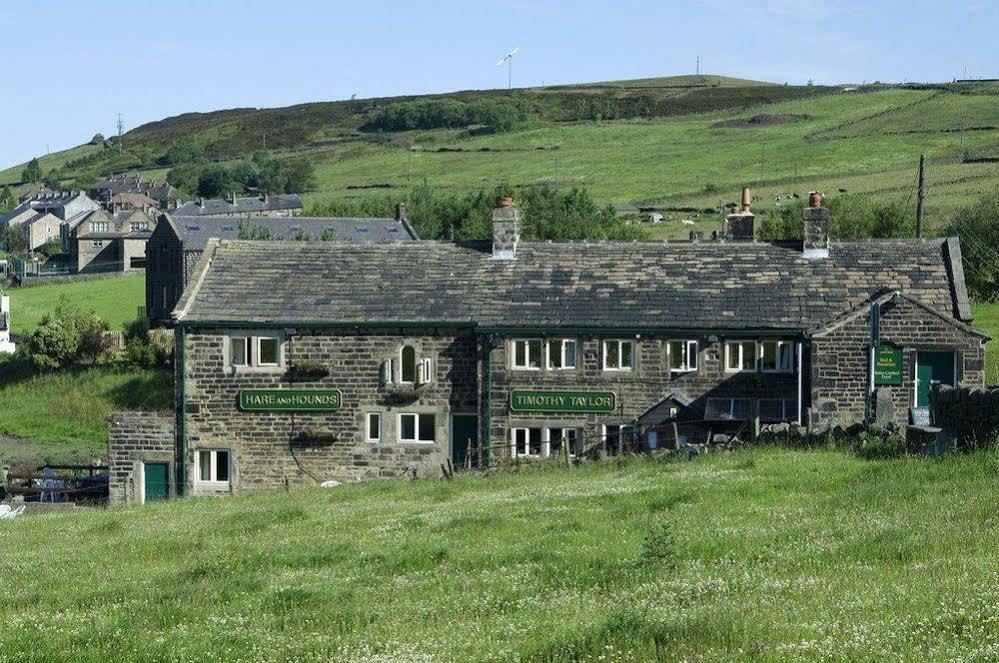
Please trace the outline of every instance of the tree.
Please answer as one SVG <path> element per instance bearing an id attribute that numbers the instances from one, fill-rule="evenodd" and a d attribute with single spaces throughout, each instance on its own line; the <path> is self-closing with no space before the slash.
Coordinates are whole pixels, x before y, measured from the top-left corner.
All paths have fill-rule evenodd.
<path id="1" fill-rule="evenodd" d="M 9 185 L 5 184 L 0 191 L 0 215 L 6 214 L 15 208 L 18 203 L 17 197 L 13 193 Z"/>
<path id="2" fill-rule="evenodd" d="M 253 162 L 241 161 L 231 168 L 229 172 L 231 179 L 246 188 L 256 188 L 259 184 L 259 173 L 257 167 Z"/>
<path id="3" fill-rule="evenodd" d="M 25 347 L 35 367 L 40 370 L 54 370 L 67 367 L 85 358 L 93 362 L 107 349 L 103 334 L 108 330 L 108 325 L 103 319 L 92 313 L 86 314 L 71 306 L 66 298 L 62 297 L 53 312 L 44 315 L 35 330 L 28 335 Z"/>
<path id="4" fill-rule="evenodd" d="M 287 175 L 283 166 L 278 160 L 268 160 L 260 164 L 258 178 L 258 185 L 260 189 L 275 194 L 283 193 L 286 191 Z"/>
<path id="5" fill-rule="evenodd" d="M 15 256 L 25 256 L 29 251 L 29 243 L 27 237 L 20 226 L 8 226 L 2 233 L 4 250 L 9 254 Z"/>
<path id="6" fill-rule="evenodd" d="M 209 198 L 215 198 L 230 190 L 232 181 L 226 168 L 220 165 L 209 165 L 202 170 L 198 178 L 198 184 L 197 188 L 199 195 Z"/>
<path id="7" fill-rule="evenodd" d="M 60 185 L 60 172 L 56 169 L 51 169 L 42 180 L 45 187 L 52 189 L 59 189 Z"/>
<path id="8" fill-rule="evenodd" d="M 41 168 L 39 163 L 38 158 L 33 158 L 22 171 L 21 179 L 23 183 L 29 183 L 33 184 L 39 182 L 43 176 Z"/>
<path id="9" fill-rule="evenodd" d="M 996 231 L 999 226 L 999 186 L 990 192 L 983 194 L 976 203 L 960 209 L 953 217 L 945 232 L 960 239 L 966 285 L 972 297 L 981 301 L 999 301 L 999 235 Z"/>
<path id="10" fill-rule="evenodd" d="M 103 144 L 106 139 L 102 133 L 98 132 L 91 138 L 90 144 L 97 145 Z"/>
<path id="11" fill-rule="evenodd" d="M 181 191 L 192 196 L 198 194 L 198 181 L 204 166 L 200 164 L 182 164 L 172 168 L 167 174 L 166 179 L 169 184 Z"/>
<path id="12" fill-rule="evenodd" d="M 205 157 L 203 149 L 199 143 L 193 138 L 188 136 L 180 139 L 172 144 L 160 160 L 165 165 L 176 165 L 188 163 L 198 163 L 204 161 Z"/>
<path id="13" fill-rule="evenodd" d="M 303 159 L 292 162 L 285 166 L 285 182 L 284 191 L 290 193 L 302 193 L 314 189 L 316 185 L 315 174 L 315 168 L 310 162 Z"/>
<path id="14" fill-rule="evenodd" d="M 830 237 L 843 239 L 875 237 L 879 238 L 910 237 L 915 235 L 913 216 L 903 201 L 879 201 L 860 196 L 842 196 L 828 199 L 824 203 L 830 210 Z M 800 199 L 790 204 L 786 204 L 761 217 L 757 236 L 762 239 L 775 240 L 800 239 L 803 233 L 802 213 L 806 203 Z"/>

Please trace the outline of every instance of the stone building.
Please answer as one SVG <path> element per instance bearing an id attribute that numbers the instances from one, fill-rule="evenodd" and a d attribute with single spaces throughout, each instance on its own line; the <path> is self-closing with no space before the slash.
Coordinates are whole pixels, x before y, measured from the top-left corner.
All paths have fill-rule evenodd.
<path id="1" fill-rule="evenodd" d="M 100 205 L 87 197 L 83 192 L 54 192 L 47 190 L 38 190 L 25 197 L 17 207 L 6 215 L 0 216 L 0 232 L 9 228 L 21 230 L 28 242 L 29 251 L 37 251 L 49 241 L 59 240 L 65 250 L 69 250 L 68 238 L 73 229 L 100 210 Z"/>
<path id="2" fill-rule="evenodd" d="M 303 207 L 300 197 L 296 194 L 269 195 L 264 193 L 257 196 L 247 197 L 237 197 L 233 193 L 223 199 L 199 199 L 178 205 L 172 214 L 179 217 L 289 217 L 298 215 Z"/>
<path id="3" fill-rule="evenodd" d="M 127 210 L 112 214 L 100 210 L 75 226 L 70 233 L 71 259 L 77 273 L 94 273 L 125 272 L 144 269 L 146 265 L 146 246 L 155 229 L 156 221 L 140 210 Z"/>
<path id="4" fill-rule="evenodd" d="M 91 188 L 90 193 L 91 198 L 101 203 L 108 212 L 115 212 L 125 208 L 142 208 L 149 205 L 148 201 L 152 201 L 152 205 L 160 209 L 166 209 L 171 198 L 175 195 L 175 191 L 169 183 L 162 181 L 147 180 L 137 176 L 122 176 L 110 177 Z"/>
<path id="5" fill-rule="evenodd" d="M 160 222 L 150 238 L 147 249 L 146 301 L 148 318 L 156 326 L 172 325 L 171 314 L 207 244 L 212 239 L 237 239 L 242 236 L 269 236 L 276 240 L 300 239 L 312 241 L 365 242 L 379 243 L 416 240 L 417 236 L 405 216 L 404 206 L 399 205 L 395 219 L 306 217 L 286 218 L 252 217 L 182 217 L 166 214 L 160 215 Z"/>
<path id="6" fill-rule="evenodd" d="M 817 198 L 806 212 L 804 242 L 754 241 L 749 207 L 733 210 L 720 241 L 680 243 L 532 242 L 520 239 L 519 212 L 509 201 L 495 213 L 492 242 L 305 243 L 210 240 L 176 309 L 178 394 L 169 495 L 227 494 L 373 477 L 438 475 L 443 461 L 494 463 L 505 459 L 618 453 L 630 447 L 657 448 L 755 422 L 798 422 L 820 427 L 873 419 L 875 411 L 901 424 L 935 381 L 981 386 L 985 336 L 972 328 L 958 242 L 952 238 L 829 242 L 827 211 Z M 133 479 L 143 460 L 133 454 Z"/>

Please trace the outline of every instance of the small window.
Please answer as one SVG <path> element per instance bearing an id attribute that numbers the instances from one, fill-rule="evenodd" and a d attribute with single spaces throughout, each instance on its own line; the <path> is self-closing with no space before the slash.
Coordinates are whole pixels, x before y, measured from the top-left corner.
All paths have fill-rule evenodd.
<path id="1" fill-rule="evenodd" d="M 750 416 L 751 404 L 751 400 L 747 398 L 717 398 L 711 397 L 706 400 L 704 419 L 708 421 L 741 421 L 748 420 Z"/>
<path id="2" fill-rule="evenodd" d="M 406 383 L 415 383 L 417 379 L 417 368 L 416 351 L 414 347 L 408 345 L 402 347 L 401 354 L 401 372 L 400 381 Z"/>
<path id="3" fill-rule="evenodd" d="M 631 371 L 634 367 L 634 362 L 635 344 L 633 340 L 627 339 L 610 339 L 603 342 L 604 370 L 623 371 Z"/>
<path id="4" fill-rule="evenodd" d="M 420 413 L 400 413 L 399 418 L 399 441 L 413 443 L 433 443 L 436 439 L 436 418 L 434 414 Z"/>
<path id="5" fill-rule="evenodd" d="M 760 399 L 758 402 L 758 412 L 761 422 L 773 423 L 790 422 L 796 418 L 796 412 L 793 400 L 785 399 Z"/>
<path id="6" fill-rule="evenodd" d="M 197 474 L 199 482 L 208 483 L 224 483 L 228 484 L 230 480 L 230 452 L 227 450 L 200 450 L 198 453 L 198 472 Z"/>
<path id="7" fill-rule="evenodd" d="M 730 372 L 749 371 L 756 371 L 756 341 L 729 341 L 725 343 L 726 363 L 726 371 Z"/>
<path id="8" fill-rule="evenodd" d="M 234 366 L 247 366 L 251 365 L 251 356 L 249 339 L 242 337 L 234 337 L 230 339 L 230 363 Z"/>
<path id="9" fill-rule="evenodd" d="M 791 372 L 793 369 L 793 343 L 789 341 L 763 341 L 760 346 L 761 370 L 765 372 Z"/>
<path id="10" fill-rule="evenodd" d="M 577 352 L 578 344 L 576 339 L 551 339 L 547 345 L 547 365 L 549 370 L 568 370 L 577 368 Z"/>
<path id="11" fill-rule="evenodd" d="M 676 340 L 668 342 L 668 350 L 670 370 L 674 372 L 679 372 L 696 371 L 698 366 L 698 342 L 695 340 Z"/>
<path id="12" fill-rule="evenodd" d="M 517 339 L 512 342 L 513 346 L 513 368 L 523 370 L 540 370 L 541 365 L 542 345 L 541 339 Z"/>
<path id="13" fill-rule="evenodd" d="M 542 428 L 513 428 L 513 453 L 515 457 L 539 457 L 541 454 L 542 442 Z"/>
<path id="14" fill-rule="evenodd" d="M 381 413 L 368 413 L 366 416 L 366 441 L 372 443 L 380 442 L 381 438 Z"/>
<path id="15" fill-rule="evenodd" d="M 225 224 L 221 226 L 221 231 L 224 232 L 235 232 L 237 228 L 233 225 L 225 225 Z"/>
<path id="16" fill-rule="evenodd" d="M 277 338 L 261 337 L 257 339 L 258 345 L 258 353 L 257 353 L 259 365 L 264 366 L 275 366 L 279 365 L 279 342 Z"/>

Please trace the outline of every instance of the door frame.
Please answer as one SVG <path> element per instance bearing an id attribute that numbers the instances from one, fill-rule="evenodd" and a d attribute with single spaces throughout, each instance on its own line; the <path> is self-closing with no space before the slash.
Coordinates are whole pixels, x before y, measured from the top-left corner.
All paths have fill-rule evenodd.
<path id="1" fill-rule="evenodd" d="M 448 458 L 453 462 L 455 459 L 454 455 L 455 441 L 455 433 L 456 429 L 455 422 L 455 418 L 460 417 L 468 417 L 475 420 L 476 441 L 478 441 L 480 432 L 478 428 L 478 413 L 466 412 L 464 413 L 450 413 L 449 426 L 449 441 Z"/>
<path id="2" fill-rule="evenodd" d="M 952 369 L 953 381 L 957 383 L 957 367 L 958 353 L 956 349 L 950 348 L 927 348 L 921 349 L 915 348 L 913 353 L 911 384 L 913 390 L 912 407 L 918 407 L 919 376 L 918 378 L 919 358 L 920 352 L 927 353 L 943 354 L 948 353 L 952 355 Z M 958 387 L 955 383 L 952 387 Z"/>
<path id="3" fill-rule="evenodd" d="M 145 468 L 146 464 L 162 464 L 167 466 L 167 488 L 166 501 L 176 497 L 175 472 L 175 464 L 172 458 L 163 457 L 158 459 L 155 454 L 150 457 L 135 459 L 133 467 L 133 475 L 135 486 L 136 486 L 134 503 L 141 504 L 146 504 Z"/>

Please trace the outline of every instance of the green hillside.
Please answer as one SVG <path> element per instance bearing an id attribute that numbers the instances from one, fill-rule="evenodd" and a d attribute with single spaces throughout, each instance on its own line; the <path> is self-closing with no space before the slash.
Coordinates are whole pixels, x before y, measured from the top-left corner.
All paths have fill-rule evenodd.
<path id="1" fill-rule="evenodd" d="M 0 660 L 60 660 L 615 661 L 694 660 L 993 660 L 999 636 L 999 559 L 995 505 L 999 497 L 999 459 L 994 451 L 939 459 L 861 461 L 843 452 L 763 449 L 682 462 L 654 462 L 638 457 L 565 469 L 553 467 L 437 481 L 384 480 L 360 485 L 240 498 L 192 500 L 139 508 L 14 520 L 3 525 L 4 554 L 0 558 Z"/>
<path id="2" fill-rule="evenodd" d="M 208 113 L 190 113 L 143 125 L 125 134 L 125 152 L 86 145 L 41 159 L 43 171 L 57 166 L 67 186 L 77 177 L 126 171 L 163 178 L 169 170 L 162 162 L 167 149 L 181 138 L 192 137 L 211 159 L 232 165 L 265 146 L 280 161 L 306 160 L 316 167 L 317 187 L 306 196 L 307 203 L 346 197 L 398 195 L 418 181 L 453 190 L 479 189 L 501 182 L 516 185 L 551 183 L 588 186 L 600 203 L 613 203 L 624 211 L 648 204 L 673 208 L 711 208 L 732 199 L 741 185 L 750 184 L 763 210 L 778 196 L 818 189 L 830 194 L 858 193 L 913 202 L 913 182 L 919 154 L 928 156 L 928 216 L 933 225 L 999 181 L 999 87 L 983 84 L 833 87 L 786 86 L 727 78 L 686 76 L 514 90 L 463 91 L 450 94 L 313 103 L 275 109 L 237 109 Z M 430 99 L 463 102 L 490 100 L 515 106 L 520 116 L 509 132 L 482 135 L 461 127 L 400 131 L 372 131 L 373 123 L 388 105 Z M 709 214 L 667 209 L 667 228 L 656 231 L 667 236 L 685 234 L 692 226 L 679 224 L 680 218 L 693 218 L 696 228 L 707 229 L 716 222 Z M 20 166 L 0 172 L 0 182 L 15 183 L 20 179 Z"/>

